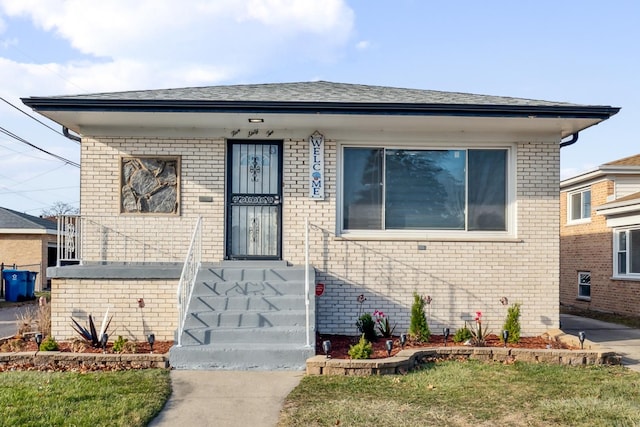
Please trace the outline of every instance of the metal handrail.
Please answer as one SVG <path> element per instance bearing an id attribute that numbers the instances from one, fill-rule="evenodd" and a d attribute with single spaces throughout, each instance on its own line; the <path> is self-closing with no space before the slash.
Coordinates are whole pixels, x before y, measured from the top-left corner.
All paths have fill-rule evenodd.
<path id="1" fill-rule="evenodd" d="M 202 218 L 198 217 L 193 233 L 188 252 L 186 256 L 177 290 L 178 308 L 177 348 L 182 346 L 182 335 L 186 321 L 188 304 L 191 298 L 194 286 L 198 272 L 201 266 L 202 246 Z"/>
<path id="2" fill-rule="evenodd" d="M 310 263 L 310 254 L 309 231 L 309 219 L 307 216 L 305 219 L 305 295 L 306 333 L 306 347 L 311 347 L 311 336 L 310 313 L 310 279 L 309 275 Z"/>

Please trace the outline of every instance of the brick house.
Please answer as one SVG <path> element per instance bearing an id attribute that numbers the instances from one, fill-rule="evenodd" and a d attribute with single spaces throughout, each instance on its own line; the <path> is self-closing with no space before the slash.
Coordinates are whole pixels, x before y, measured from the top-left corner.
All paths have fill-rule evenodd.
<path id="1" fill-rule="evenodd" d="M 600 165 L 596 170 L 561 181 L 561 199 L 560 303 L 564 305 L 590 310 L 610 312 L 629 315 L 640 315 L 638 308 L 640 301 L 640 154 Z"/>
<path id="2" fill-rule="evenodd" d="M 81 223 L 60 231 L 73 243 L 70 258 L 78 258 L 82 265 L 53 268 L 53 333 L 62 339 L 72 336 L 69 319 L 110 309 L 119 332 L 140 340 L 152 330 L 157 339 L 177 339 L 171 358 L 174 366 L 224 367 L 238 365 L 212 348 L 220 345 L 235 361 L 259 346 L 261 365 L 271 366 L 264 355 L 270 352 L 283 361 L 282 346 L 313 348 L 317 333 L 357 335 L 355 322 L 362 311 L 384 310 L 400 332 L 408 328 L 413 292 L 431 297 L 427 317 L 433 331 L 464 326 L 479 309 L 492 329 L 499 331 L 507 311 L 500 301 L 521 302 L 523 334 L 532 336 L 558 326 L 559 248 L 559 161 L 561 141 L 616 114 L 618 108 L 480 95 L 322 82 L 222 86 L 22 99 L 25 104 L 81 136 Z M 197 356 L 180 356 L 191 348 Z"/>
<path id="3" fill-rule="evenodd" d="M 7 268 L 15 268 L 21 270 L 25 270 L 37 272 L 35 289 L 39 291 L 48 285 L 47 267 L 56 265 L 57 231 L 57 225 L 55 221 L 26 214 L 5 208 L 0 208 L 0 262 Z"/>

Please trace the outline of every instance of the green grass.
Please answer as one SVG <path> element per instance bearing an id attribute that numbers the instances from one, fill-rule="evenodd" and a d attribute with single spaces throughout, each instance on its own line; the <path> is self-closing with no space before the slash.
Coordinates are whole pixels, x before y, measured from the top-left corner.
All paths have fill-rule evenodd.
<path id="1" fill-rule="evenodd" d="M 518 363 L 507 365 L 492 363 L 451 361 L 427 365 L 424 369 L 401 376 L 374 376 L 368 377 L 306 376 L 287 398 L 280 420 L 279 426 L 471 426 L 628 426 L 640 425 L 640 374 L 618 367 L 571 367 L 554 365 Z"/>
<path id="2" fill-rule="evenodd" d="M 60 372 L 28 372 L 20 371 L 0 373 L 0 425 L 12 426 L 145 426 L 162 408 L 170 393 L 169 371 L 160 369 L 82 373 Z"/>

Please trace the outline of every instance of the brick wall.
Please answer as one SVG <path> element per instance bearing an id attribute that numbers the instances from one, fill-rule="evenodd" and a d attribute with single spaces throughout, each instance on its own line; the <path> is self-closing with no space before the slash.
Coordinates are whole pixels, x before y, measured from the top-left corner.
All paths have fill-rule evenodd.
<path id="1" fill-rule="evenodd" d="M 146 336 L 150 333 L 154 333 L 157 340 L 173 340 L 177 325 L 176 284 L 175 280 L 129 280 L 83 279 L 53 279 L 52 284 L 52 335 L 59 340 L 66 340 L 78 337 L 71 327 L 71 317 L 83 325 L 88 325 L 88 315 L 91 314 L 98 330 L 101 326 L 107 307 L 112 320 L 107 333 L 114 339 L 121 335 L 129 340 L 146 341 Z M 144 307 L 139 307 L 138 299 L 144 299 Z"/>
<path id="2" fill-rule="evenodd" d="M 556 143 L 521 143 L 516 146 L 517 239 L 495 239 L 487 241 L 459 241 L 440 239 L 348 240 L 336 236 L 337 141 L 327 140 L 325 149 L 326 199 L 320 202 L 307 198 L 308 160 L 308 143 L 306 138 L 284 140 L 283 258 L 293 264 L 304 264 L 304 223 L 307 215 L 311 222 L 311 260 L 317 271 L 318 282 L 326 283 L 326 293 L 317 300 L 317 328 L 322 333 L 356 333 L 355 322 L 360 312 L 379 309 L 388 313 L 400 332 L 408 327 L 413 292 L 432 297 L 427 313 L 430 326 L 438 334 L 443 326 L 455 329 L 474 317 L 476 311 L 482 311 L 487 325 L 495 332 L 500 331 L 507 309 L 499 303 L 502 297 L 507 297 L 510 303 L 521 302 L 523 334 L 533 335 L 558 326 L 559 212 L 559 149 Z M 224 253 L 224 162 L 225 144 L 223 140 L 136 138 L 93 138 L 82 143 L 81 208 L 83 215 L 119 215 L 119 156 L 179 155 L 181 159 L 181 215 L 176 217 L 144 216 L 144 226 L 155 226 L 170 237 L 158 244 L 169 250 L 182 244 L 182 232 L 172 235 L 172 229 L 184 230 L 180 222 L 198 215 L 204 218 L 203 255 L 205 261 L 220 261 Z M 54 332 L 60 334 L 68 330 L 69 316 L 77 310 L 101 310 L 108 305 L 131 321 L 133 334 L 142 333 L 140 314 L 133 306 L 138 293 L 137 286 L 127 284 L 117 290 L 108 281 L 60 281 L 53 292 L 67 295 L 54 306 Z M 175 324 L 163 314 L 157 316 L 158 328 L 169 332 Z M 152 281 L 143 284 L 145 294 L 161 284 Z M 161 283 L 169 287 L 170 301 L 175 301 L 175 283 Z M 368 299 L 361 306 L 355 299 L 362 293 Z M 213 202 L 199 202 L 199 196 L 212 196 Z"/>
<path id="3" fill-rule="evenodd" d="M 607 202 L 607 196 L 614 194 L 615 189 L 614 180 L 602 180 L 591 184 L 591 201 L 592 209 L 590 222 L 572 225 L 567 223 L 567 191 L 561 191 L 561 201 L 560 220 L 561 224 L 560 291 L 560 298 L 561 304 L 591 310 L 634 315 L 640 315 L 640 282 L 628 280 L 612 280 L 613 270 L 613 238 L 612 231 L 606 224 L 606 218 L 595 213 L 596 209 Z M 591 271 L 591 300 L 578 299 L 578 271 Z"/>

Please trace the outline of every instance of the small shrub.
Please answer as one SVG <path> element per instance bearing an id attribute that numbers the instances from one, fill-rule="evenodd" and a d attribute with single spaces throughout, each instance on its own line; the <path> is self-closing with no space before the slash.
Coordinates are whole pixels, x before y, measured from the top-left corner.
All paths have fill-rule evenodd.
<path id="1" fill-rule="evenodd" d="M 372 318 L 371 314 L 365 313 L 361 315 L 356 323 L 357 328 L 364 336 L 367 341 L 372 342 L 377 341 L 377 335 L 375 329 L 376 322 Z"/>
<path id="2" fill-rule="evenodd" d="M 124 343 L 122 352 L 123 351 L 125 353 L 129 353 L 133 354 L 137 353 L 137 343 L 133 341 L 128 341 Z"/>
<path id="3" fill-rule="evenodd" d="M 39 301 L 39 305 L 35 315 L 35 321 L 38 327 L 38 331 L 45 336 L 49 336 L 51 333 L 51 306 L 47 303 L 47 299 L 44 297 L 40 297 Z"/>
<path id="4" fill-rule="evenodd" d="M 25 347 L 26 345 L 25 341 L 19 338 L 14 338 L 3 343 L 0 347 L 0 351 L 5 352 L 18 352 L 22 351 Z"/>
<path id="5" fill-rule="evenodd" d="M 520 303 L 515 303 L 508 308 L 507 316 L 505 322 L 503 326 L 503 330 L 507 330 L 509 332 L 508 339 L 508 343 L 518 343 L 520 339 L 521 328 L 520 321 Z M 501 340 L 504 341 L 504 339 L 501 335 Z"/>
<path id="6" fill-rule="evenodd" d="M 423 297 L 414 292 L 414 300 L 411 311 L 411 317 L 410 321 L 409 334 L 412 339 L 418 342 L 428 342 L 430 338 L 431 333 L 429 328 L 424 310 L 425 305 L 425 301 Z"/>
<path id="7" fill-rule="evenodd" d="M 80 353 L 84 352 L 89 348 L 89 344 L 84 340 L 78 339 L 74 339 L 70 344 L 72 352 L 76 353 Z"/>
<path id="8" fill-rule="evenodd" d="M 42 351 L 57 351 L 59 348 L 57 341 L 52 336 L 48 336 L 48 337 L 44 339 L 40 345 L 39 350 Z"/>
<path id="9" fill-rule="evenodd" d="M 22 336 L 34 331 L 32 326 L 35 322 L 37 316 L 35 307 L 29 306 L 22 311 L 17 314 L 17 335 Z"/>
<path id="10" fill-rule="evenodd" d="M 348 353 L 351 359 L 369 359 L 373 351 L 372 344 L 368 341 L 366 339 L 363 333 L 358 344 L 350 346 Z"/>
<path id="11" fill-rule="evenodd" d="M 129 341 L 120 335 L 119 335 L 117 339 L 114 341 L 113 346 L 113 351 L 116 353 L 120 353 L 124 352 L 124 350 L 125 344 Z"/>
<path id="12" fill-rule="evenodd" d="M 469 340 L 471 340 L 472 336 L 471 332 L 465 323 L 465 326 L 461 328 L 457 329 L 453 337 L 453 342 L 458 343 L 463 343 Z"/>

